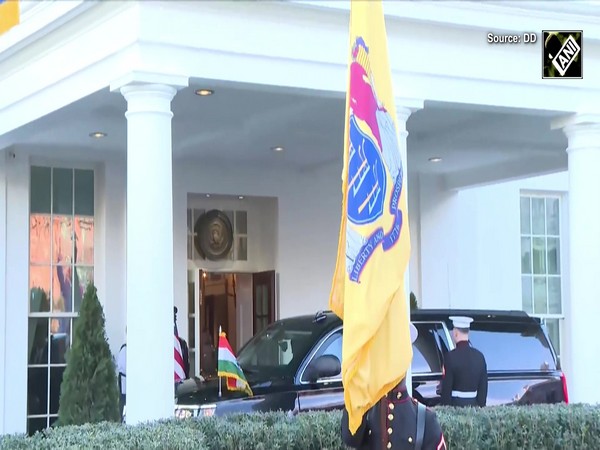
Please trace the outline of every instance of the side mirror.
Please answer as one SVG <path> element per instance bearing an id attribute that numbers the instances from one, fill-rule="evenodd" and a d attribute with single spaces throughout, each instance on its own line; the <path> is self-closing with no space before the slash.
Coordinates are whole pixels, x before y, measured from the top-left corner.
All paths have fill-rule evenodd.
<path id="1" fill-rule="evenodd" d="M 305 374 L 307 381 L 311 382 L 315 382 L 320 379 L 333 377 L 339 375 L 341 372 L 341 362 L 335 355 L 322 355 L 310 363 L 307 368 Z"/>

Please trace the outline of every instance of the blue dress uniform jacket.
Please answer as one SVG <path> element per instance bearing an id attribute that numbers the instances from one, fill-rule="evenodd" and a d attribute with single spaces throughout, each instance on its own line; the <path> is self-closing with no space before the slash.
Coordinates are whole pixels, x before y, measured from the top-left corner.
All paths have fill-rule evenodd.
<path id="1" fill-rule="evenodd" d="M 349 446 L 361 450 L 411 450 L 415 449 L 417 410 L 417 402 L 409 396 L 405 388 L 396 388 L 372 407 L 363 418 L 362 423 L 353 436 L 350 432 L 348 426 L 348 414 L 345 408 L 343 411 L 342 424 L 342 440 Z M 435 413 L 427 408 L 426 416 L 422 450 L 447 450 L 447 448 L 443 434 Z"/>
<path id="2" fill-rule="evenodd" d="M 470 343 L 466 341 L 457 342 L 456 348 L 445 355 L 444 362 L 444 371 L 441 386 L 441 404 L 455 406 L 485 406 L 487 397 L 488 386 L 487 367 L 485 358 L 481 352 L 470 346 Z"/>

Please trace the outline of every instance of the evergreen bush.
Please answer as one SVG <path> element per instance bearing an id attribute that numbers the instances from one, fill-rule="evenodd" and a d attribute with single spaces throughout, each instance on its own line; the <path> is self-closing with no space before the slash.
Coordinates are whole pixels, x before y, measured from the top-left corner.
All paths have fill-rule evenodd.
<path id="1" fill-rule="evenodd" d="M 105 423 L 62 427 L 46 430 L 31 437 L 21 436 L 0 436 L 0 449 L 44 450 L 67 449 L 182 449 L 215 450 L 348 450 L 341 440 L 340 431 L 341 411 L 328 412 L 314 412 L 291 415 L 283 412 L 179 420 L 173 419 L 154 423 L 131 426 L 118 423 Z M 487 450 L 559 450 L 600 449 L 600 406 L 558 404 L 554 405 L 509 406 L 478 408 L 463 408 L 441 407 L 435 409 L 450 449 Z"/>
<path id="2" fill-rule="evenodd" d="M 109 421 L 120 421 L 119 402 L 119 396 L 115 366 L 105 333 L 105 319 L 102 306 L 98 300 L 96 288 L 91 283 L 87 286 L 82 303 L 79 318 L 75 321 L 72 346 L 66 355 L 67 365 L 62 379 L 57 425 L 76 425 Z"/>

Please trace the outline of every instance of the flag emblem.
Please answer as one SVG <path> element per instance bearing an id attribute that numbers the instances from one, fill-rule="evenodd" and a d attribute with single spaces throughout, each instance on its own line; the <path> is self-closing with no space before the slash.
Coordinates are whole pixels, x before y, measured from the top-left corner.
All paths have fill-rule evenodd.
<path id="1" fill-rule="evenodd" d="M 233 391 L 245 391 L 249 396 L 253 395 L 252 391 L 238 362 L 228 341 L 225 333 L 221 332 L 219 337 L 218 354 L 218 377 L 225 377 L 227 380 L 227 389 Z"/>
<path id="2" fill-rule="evenodd" d="M 385 252 L 393 247 L 399 239 L 402 225 L 402 213 L 399 202 L 402 191 L 403 173 L 394 120 L 390 113 L 378 98 L 369 58 L 369 49 L 362 37 L 357 37 L 353 45 L 350 65 L 349 116 L 349 147 L 347 187 L 347 217 L 351 223 L 346 229 L 346 248 L 347 270 L 351 281 L 359 283 L 361 274 L 377 248 L 381 245 Z M 393 219 L 391 228 L 385 231 L 381 226 L 367 227 L 377 221 L 384 213 L 386 206 Z M 391 196 L 386 203 L 387 182 L 388 176 L 393 186 Z"/>

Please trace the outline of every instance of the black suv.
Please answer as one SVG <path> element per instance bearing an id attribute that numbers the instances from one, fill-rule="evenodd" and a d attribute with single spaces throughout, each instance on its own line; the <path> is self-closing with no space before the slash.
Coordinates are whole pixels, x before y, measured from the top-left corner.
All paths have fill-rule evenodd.
<path id="1" fill-rule="evenodd" d="M 251 339 L 239 352 L 238 360 L 255 394 L 251 398 L 240 392 L 229 392 L 223 381 L 221 398 L 218 393 L 218 380 L 190 379 L 176 386 L 176 416 L 180 417 L 247 412 L 283 410 L 294 414 L 300 411 L 342 409 L 344 404 L 340 370 L 343 325 L 341 320 L 331 312 L 320 312 L 313 316 L 304 316 L 282 319 L 270 325 Z M 449 331 L 451 327 L 449 317 L 453 315 L 466 315 L 474 318 L 470 334 L 472 345 L 482 351 L 487 360 L 489 381 L 487 405 L 568 402 L 566 382 L 549 339 L 539 320 L 519 311 L 443 310 L 416 310 L 411 313 L 411 320 L 418 330 L 419 336 L 413 345 L 412 380 L 414 397 L 428 406 L 438 405 L 440 398 L 440 385 L 444 355 L 454 347 Z"/>

